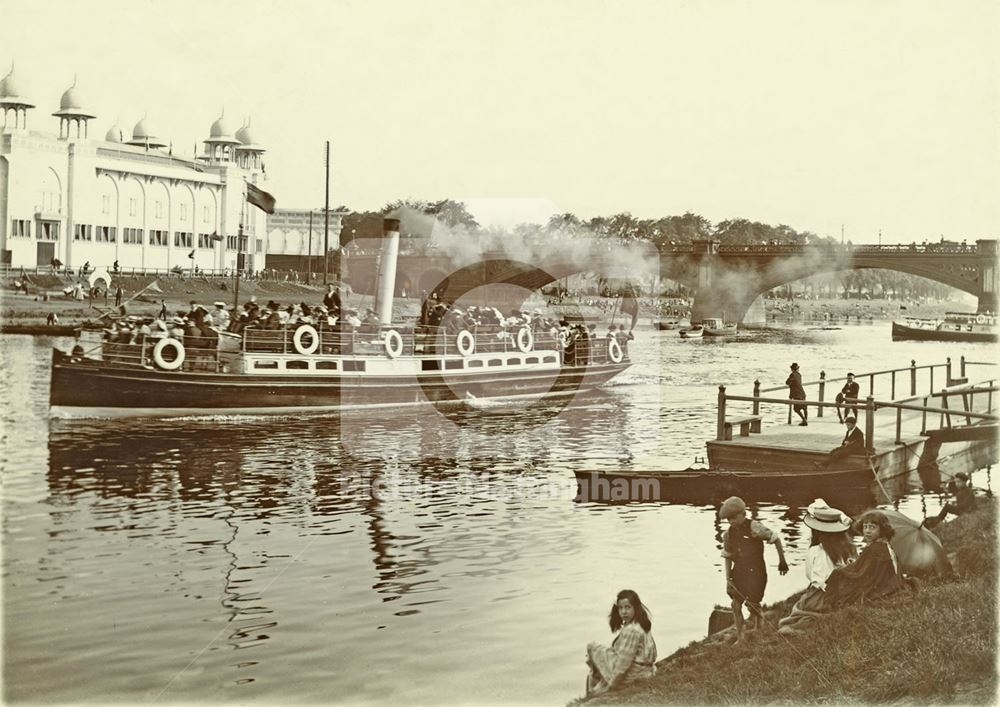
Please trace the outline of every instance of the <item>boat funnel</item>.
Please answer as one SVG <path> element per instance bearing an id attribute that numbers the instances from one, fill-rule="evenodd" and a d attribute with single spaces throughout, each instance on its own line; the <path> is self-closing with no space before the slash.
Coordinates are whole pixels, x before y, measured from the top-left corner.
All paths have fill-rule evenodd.
<path id="1" fill-rule="evenodd" d="M 396 218 L 385 218 L 383 222 L 383 239 L 378 266 L 375 307 L 376 313 L 382 325 L 386 326 L 391 324 L 399 244 L 399 235 L 400 220 Z"/>

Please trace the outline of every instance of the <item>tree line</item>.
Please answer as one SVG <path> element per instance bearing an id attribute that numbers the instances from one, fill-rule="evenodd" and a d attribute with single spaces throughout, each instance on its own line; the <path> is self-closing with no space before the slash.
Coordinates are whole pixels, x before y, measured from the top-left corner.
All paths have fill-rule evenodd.
<path id="1" fill-rule="evenodd" d="M 523 223 L 509 229 L 481 226 L 463 202 L 450 199 L 431 201 L 407 199 L 388 202 L 380 210 L 357 212 L 341 205 L 337 210 L 349 212 L 342 220 L 341 246 L 345 247 L 354 239 L 382 237 L 383 219 L 390 214 L 415 213 L 434 218 L 425 220 L 404 219 L 402 236 L 428 237 L 434 220 L 453 230 L 468 233 L 470 237 L 486 234 L 503 236 L 508 234 L 528 240 L 536 240 L 545 236 L 588 237 L 620 243 L 647 242 L 661 251 L 687 246 L 697 240 L 715 240 L 724 245 L 743 246 L 766 244 L 791 245 L 838 245 L 836 239 L 780 224 L 776 226 L 740 218 L 727 219 L 713 224 L 709 219 L 689 211 L 679 216 L 639 219 L 626 212 L 584 219 L 570 212 L 553 214 L 545 224 Z M 925 278 L 891 270 L 865 269 L 820 274 L 777 290 L 791 295 L 794 290 L 825 297 L 880 297 L 903 300 L 924 298 L 949 299 L 957 292 L 951 287 Z"/>

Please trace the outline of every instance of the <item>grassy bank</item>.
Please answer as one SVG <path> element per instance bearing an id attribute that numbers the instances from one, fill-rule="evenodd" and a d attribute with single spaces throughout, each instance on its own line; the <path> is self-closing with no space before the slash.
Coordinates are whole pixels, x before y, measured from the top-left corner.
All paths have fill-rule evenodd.
<path id="1" fill-rule="evenodd" d="M 817 622 L 808 636 L 787 639 L 766 628 L 740 646 L 708 640 L 691 644 L 659 662 L 656 677 L 591 701 L 586 704 L 728 704 L 783 703 L 833 704 L 848 703 L 993 704 L 997 686 L 996 654 L 997 561 L 995 504 L 982 499 L 979 510 L 939 526 L 936 532 L 954 559 L 956 578 L 922 580 L 916 593 L 904 592 L 878 603 L 846 609 Z M 787 613 L 794 597 L 772 607 L 772 621 Z"/>

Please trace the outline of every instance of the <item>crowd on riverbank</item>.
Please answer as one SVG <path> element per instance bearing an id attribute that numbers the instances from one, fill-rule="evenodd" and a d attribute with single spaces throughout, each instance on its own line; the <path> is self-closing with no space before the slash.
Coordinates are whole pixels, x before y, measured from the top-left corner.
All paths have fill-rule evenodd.
<path id="1" fill-rule="evenodd" d="M 583 701 L 632 704 L 754 703 L 777 702 L 812 703 L 836 700 L 853 702 L 912 701 L 988 703 L 995 697 L 997 686 L 995 634 L 996 558 L 996 505 L 992 498 L 982 498 L 955 519 L 938 527 L 943 556 L 935 557 L 935 570 L 912 579 L 898 569 L 904 562 L 888 543 L 894 532 L 885 521 L 889 513 L 878 511 L 860 517 L 865 527 L 866 545 L 857 561 L 849 560 L 854 546 L 833 541 L 849 524 L 832 509 L 813 515 L 814 540 L 805 569 L 807 589 L 761 610 L 761 627 L 747 635 L 748 640 L 732 642 L 736 629 L 719 630 L 655 663 L 655 670 L 641 664 L 632 672 L 637 679 L 621 680 L 617 690 L 599 689 Z M 766 543 L 766 533 L 746 523 L 749 536 L 757 532 Z M 832 542 L 815 540 L 817 526 Z M 616 662 L 602 658 L 599 663 L 611 671 Z M 841 557 L 828 567 L 819 558 Z"/>

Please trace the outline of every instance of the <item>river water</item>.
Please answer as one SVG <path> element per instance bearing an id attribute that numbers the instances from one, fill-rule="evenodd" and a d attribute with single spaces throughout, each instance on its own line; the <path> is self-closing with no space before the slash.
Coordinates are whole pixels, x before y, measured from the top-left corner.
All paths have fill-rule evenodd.
<path id="1" fill-rule="evenodd" d="M 5 700 L 127 702 L 564 703 L 583 692 L 585 643 L 610 640 L 606 614 L 618 589 L 633 588 L 651 610 L 660 657 L 704 635 L 712 606 L 726 601 L 714 507 L 659 503 L 616 505 L 575 503 L 573 470 L 581 465 L 688 467 L 714 433 L 717 384 L 748 395 L 755 377 L 766 385 L 783 383 L 790 361 L 800 362 L 805 379 L 908 365 L 943 362 L 946 356 L 992 361 L 995 346 L 891 342 L 887 323 L 815 332 L 804 327 L 750 333 L 729 341 L 681 341 L 674 332 L 639 331 L 631 352 L 635 364 L 602 390 L 567 407 L 470 410 L 446 419 L 433 410 L 395 414 L 226 419 L 49 421 L 47 402 L 52 340 L 0 336 L 4 438 L 3 507 L 3 682 Z M 805 586 L 802 565 L 809 538 L 800 532 L 800 508 L 760 503 L 755 516 L 781 532 L 792 571 L 783 578 L 772 568 L 765 601 L 776 601 Z M 940 496 L 912 491 L 896 503 L 915 518 L 940 509 Z M 973 483 L 988 486 L 988 471 L 979 471 Z"/>

